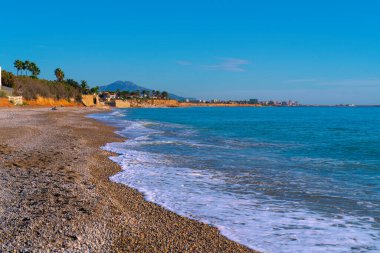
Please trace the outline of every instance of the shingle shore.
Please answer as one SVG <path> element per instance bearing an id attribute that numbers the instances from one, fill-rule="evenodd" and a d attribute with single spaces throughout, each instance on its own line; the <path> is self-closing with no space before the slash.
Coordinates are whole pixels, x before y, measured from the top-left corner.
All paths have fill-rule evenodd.
<path id="1" fill-rule="evenodd" d="M 254 252 L 222 236 L 217 229 L 203 223 L 182 217 L 150 202 L 145 201 L 140 192 L 125 186 L 110 182 L 108 177 L 120 171 L 120 167 L 108 158 L 112 154 L 99 148 L 108 142 L 125 141 L 113 133 L 115 129 L 83 116 L 96 109 L 82 108 L 58 108 L 57 112 L 46 108 L 0 109 L 0 252 L 216 252 Z"/>

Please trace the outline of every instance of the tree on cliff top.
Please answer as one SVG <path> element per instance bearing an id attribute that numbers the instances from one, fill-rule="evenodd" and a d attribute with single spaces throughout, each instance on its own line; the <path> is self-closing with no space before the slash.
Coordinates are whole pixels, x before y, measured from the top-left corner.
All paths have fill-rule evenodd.
<path id="1" fill-rule="evenodd" d="M 33 62 L 31 62 L 27 60 L 24 62 L 20 60 L 16 60 L 14 63 L 14 67 L 15 67 L 17 71 L 17 75 L 19 75 L 19 71 L 21 71 L 21 76 L 23 70 L 25 71 L 25 75 L 27 75 L 29 70 L 33 78 L 37 78 L 40 73 L 40 70 L 38 66 Z"/>
<path id="2" fill-rule="evenodd" d="M 99 86 L 94 86 L 96 87 L 91 88 L 90 92 L 94 94 L 94 93 L 97 94 L 99 93 Z"/>
<path id="3" fill-rule="evenodd" d="M 80 86 L 81 86 L 81 90 L 82 94 L 88 94 L 89 90 L 89 85 L 88 87 L 87 81 L 83 80 L 82 79 Z"/>
<path id="4" fill-rule="evenodd" d="M 21 60 L 17 60 L 14 62 L 14 66 L 17 70 L 17 77 L 19 73 L 19 71 L 23 69 L 23 62 Z"/>
<path id="5" fill-rule="evenodd" d="M 29 70 L 30 70 L 31 66 L 31 62 L 29 60 L 25 60 L 27 61 L 23 62 L 23 68 L 21 68 L 25 71 L 25 75 L 27 75 Z"/>
<path id="6" fill-rule="evenodd" d="M 161 93 L 162 98 L 167 99 L 169 96 L 168 92 L 164 91 Z"/>
<path id="7" fill-rule="evenodd" d="M 14 86 L 14 82 L 15 78 L 13 74 L 10 72 L 4 71 L 6 70 L 1 70 L 1 81 L 3 85 L 8 87 L 12 87 Z"/>
<path id="8" fill-rule="evenodd" d="M 32 73 L 32 77 L 35 78 L 37 78 L 40 73 L 40 70 L 38 66 L 33 62 L 32 61 L 29 65 L 29 66 L 28 70 Z"/>
<path id="9" fill-rule="evenodd" d="M 62 82 L 64 80 L 64 76 L 65 76 L 63 71 L 59 68 L 56 68 L 54 72 L 58 82 Z"/>

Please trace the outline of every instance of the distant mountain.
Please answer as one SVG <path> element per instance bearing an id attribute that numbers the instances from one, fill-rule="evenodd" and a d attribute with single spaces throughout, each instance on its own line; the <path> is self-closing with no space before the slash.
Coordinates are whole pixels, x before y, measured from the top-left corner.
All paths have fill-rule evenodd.
<path id="1" fill-rule="evenodd" d="M 125 91 L 132 91 L 141 90 L 139 91 L 145 90 L 149 90 L 149 89 L 139 86 L 136 84 L 132 82 L 126 81 L 117 81 L 107 85 L 98 87 L 100 91 L 105 91 L 116 92 L 116 90 Z"/>
<path id="2" fill-rule="evenodd" d="M 152 89 L 146 88 L 138 85 L 132 82 L 128 81 L 117 81 L 108 85 L 102 86 L 99 87 L 99 90 L 102 91 L 107 91 L 114 92 L 118 90 L 123 91 L 137 91 L 137 90 L 141 91 L 145 90 L 150 91 L 152 91 Z M 187 98 L 179 96 L 169 93 L 169 97 L 172 99 L 177 99 L 175 100 L 183 101 L 187 99 Z"/>

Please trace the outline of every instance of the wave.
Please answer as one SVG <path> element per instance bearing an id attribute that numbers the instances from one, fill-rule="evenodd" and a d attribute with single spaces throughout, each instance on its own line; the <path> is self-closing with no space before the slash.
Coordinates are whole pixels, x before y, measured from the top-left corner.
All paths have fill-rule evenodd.
<path id="1" fill-rule="evenodd" d="M 265 252 L 305 252 L 305 248 L 309 252 L 345 252 L 354 249 L 358 252 L 376 252 L 379 248 L 380 233 L 373 228 L 369 217 L 360 218 L 346 215 L 336 216 L 325 216 L 302 208 L 297 209 L 282 202 L 258 195 L 254 199 L 245 195 L 233 194 L 223 191 L 227 178 L 221 173 L 211 173 L 207 171 L 175 166 L 168 158 L 160 154 L 131 150 L 119 149 L 117 144 L 108 144 L 103 149 L 121 154 L 110 158 L 122 167 L 121 172 L 111 177 L 112 181 L 124 184 L 136 189 L 143 193 L 146 199 L 181 215 L 198 220 L 215 226 L 227 237 L 251 248 Z"/>
<path id="2" fill-rule="evenodd" d="M 210 169 L 202 159 L 216 148 L 218 153 L 211 153 L 218 159 L 237 159 L 238 153 L 234 153 L 229 157 L 223 157 L 233 149 L 258 148 L 276 148 L 280 149 L 293 148 L 293 144 L 241 141 L 237 139 L 220 137 L 204 139 L 196 130 L 177 124 L 161 122 L 127 120 L 125 115 L 118 113 L 99 118 L 119 127 L 118 133 L 128 139 L 123 143 L 109 143 L 102 148 L 119 155 L 109 158 L 119 164 L 123 170 L 110 178 L 114 182 L 125 184 L 142 192 L 146 199 L 183 216 L 201 221 L 217 227 L 222 234 L 235 241 L 262 252 L 380 252 L 380 229 L 373 217 L 357 216 L 343 212 L 320 212 L 296 201 L 289 201 L 290 198 L 281 198 L 268 192 L 283 191 L 278 182 L 287 183 L 286 180 L 300 180 L 299 184 L 309 189 L 306 184 L 312 179 L 321 179 L 315 175 L 304 174 L 304 170 L 300 170 L 292 177 L 285 177 L 292 170 L 283 170 L 280 174 L 275 170 L 267 169 L 265 174 L 261 175 L 249 170 L 239 170 L 239 174 L 231 170 Z M 301 165 L 342 166 L 339 160 L 294 156 L 290 161 Z M 242 162 L 248 159 L 258 164 L 274 164 L 279 167 L 285 160 L 279 160 L 277 156 L 264 156 L 250 157 L 242 154 Z M 185 163 L 185 155 L 180 152 L 170 152 L 174 150 L 185 150 L 189 152 L 199 150 L 197 158 Z M 332 196 L 322 196 L 324 187 L 312 189 L 304 195 L 317 196 L 325 198 Z M 371 205 L 371 201 L 361 201 L 359 205 Z M 248 192 L 245 184 L 248 180 L 250 184 Z M 270 190 L 260 192 L 259 187 Z M 303 193 L 304 188 L 296 189 Z M 281 192 L 282 196 L 290 192 Z M 341 202 L 344 198 L 337 196 Z M 296 188 L 291 185 L 294 192 Z M 226 163 L 228 167 L 232 163 Z M 255 182 L 249 181 L 255 178 Z"/>

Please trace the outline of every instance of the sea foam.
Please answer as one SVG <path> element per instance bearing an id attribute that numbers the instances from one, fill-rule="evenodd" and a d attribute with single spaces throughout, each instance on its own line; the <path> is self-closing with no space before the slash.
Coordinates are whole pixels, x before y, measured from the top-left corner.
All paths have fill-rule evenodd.
<path id="1" fill-rule="evenodd" d="M 251 248 L 265 252 L 380 252 L 380 235 L 379 228 L 374 226 L 374 217 L 356 216 L 346 213 L 336 213 L 320 212 L 306 207 L 301 203 L 279 199 L 255 188 L 243 191 L 241 183 L 248 178 L 255 177 L 254 172 L 246 172 L 231 176 L 231 172 L 212 169 L 204 169 L 200 166 L 184 166 L 182 153 L 171 154 L 160 152 L 158 146 L 187 146 L 187 148 L 217 148 L 216 143 L 205 143 L 189 137 L 198 133 L 193 129 L 181 129 L 181 125 L 167 125 L 160 123 L 139 120 L 135 121 L 126 120 L 123 115 L 116 113 L 108 117 L 107 122 L 120 127 L 118 133 L 128 138 L 124 143 L 109 143 L 102 148 L 119 155 L 109 158 L 121 166 L 122 171 L 111 177 L 112 181 L 130 186 L 142 192 L 147 200 L 155 203 L 183 216 L 201 221 L 216 227 L 227 237 Z M 294 158 L 303 162 L 336 163 L 330 159 L 325 161 L 309 158 Z M 224 144 L 233 145 L 237 148 L 250 145 L 246 143 L 240 143 L 236 140 L 229 140 Z M 184 138 L 176 137 L 168 129 L 177 133 L 182 131 L 186 133 Z M 271 162 L 274 158 L 256 157 L 260 161 Z M 257 146 L 264 146 L 275 147 L 275 144 L 262 143 Z M 262 187 L 257 180 L 257 188 Z M 194 159 L 193 163 L 202 163 Z M 363 201 L 362 205 L 370 203 Z"/>
<path id="2" fill-rule="evenodd" d="M 232 194 L 223 191 L 224 186 L 229 178 L 218 172 L 210 173 L 206 171 L 182 167 L 176 167 L 171 158 L 159 154 L 133 150 L 131 146 L 146 145 L 149 139 L 147 135 L 159 133 L 156 131 L 144 129 L 144 123 L 135 122 L 122 131 L 128 131 L 130 136 L 135 135 L 129 131 L 137 130 L 139 136 L 124 143 L 115 143 L 107 144 L 103 149 L 119 154 L 119 156 L 110 158 L 122 166 L 122 171 L 111 177 L 112 181 L 124 184 L 136 189 L 143 193 L 146 199 L 181 215 L 204 222 L 217 227 L 227 237 L 251 248 L 265 252 L 378 252 L 380 244 L 380 236 L 378 231 L 374 230 L 366 217 L 360 218 L 345 215 L 334 217 L 323 215 L 301 208 L 297 209 L 282 202 L 257 194 L 256 198 L 242 194 Z"/>

